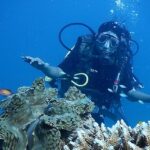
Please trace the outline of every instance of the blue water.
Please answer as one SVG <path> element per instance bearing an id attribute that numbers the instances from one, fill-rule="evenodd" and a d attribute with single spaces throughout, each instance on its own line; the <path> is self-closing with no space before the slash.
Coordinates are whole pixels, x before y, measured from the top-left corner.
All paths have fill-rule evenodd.
<path id="1" fill-rule="evenodd" d="M 28 55 L 40 57 L 44 60 L 55 66 L 56 65 L 63 60 L 66 51 L 60 44 L 58 40 L 58 33 L 61 27 L 70 22 L 82 22 L 87 24 L 93 28 L 95 32 L 101 23 L 116 18 L 125 24 L 131 32 L 134 32 L 133 37 L 140 45 L 140 51 L 134 58 L 134 71 L 145 87 L 143 91 L 150 93 L 150 82 L 149 78 L 150 74 L 150 64 L 149 60 L 150 54 L 149 50 L 150 48 L 149 44 L 150 34 L 150 15 L 149 11 L 150 5 L 150 1 L 144 0 L 121 0 L 121 4 L 118 0 L 43 0 L 45 1 L 37 0 L 7 0 L 3 1 L 0 1 L 0 67 L 1 70 L 0 75 L 0 87 L 12 89 L 15 92 L 19 86 L 27 85 L 31 85 L 32 81 L 36 78 L 43 75 L 42 73 L 32 68 L 21 60 L 21 56 Z M 150 120 L 150 104 L 142 104 L 129 102 L 127 99 L 122 100 L 124 110 L 131 126 L 134 126 L 137 122 Z M 89 33 L 88 30 L 77 27 L 72 27 L 66 31 L 63 35 L 65 43 L 69 46 L 72 46 L 75 42 L 78 35 Z"/>

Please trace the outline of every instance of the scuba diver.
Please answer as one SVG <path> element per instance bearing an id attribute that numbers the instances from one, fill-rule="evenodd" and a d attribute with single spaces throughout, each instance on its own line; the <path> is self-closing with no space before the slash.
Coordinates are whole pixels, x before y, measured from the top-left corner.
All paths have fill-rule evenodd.
<path id="1" fill-rule="evenodd" d="M 99 124 L 104 121 L 105 115 L 115 121 L 119 119 L 123 119 L 127 122 L 122 109 L 120 101 L 121 97 L 126 97 L 132 101 L 137 101 L 150 102 L 150 95 L 137 90 L 143 87 L 137 78 L 133 73 L 132 61 L 134 54 L 131 48 L 131 43 L 138 45 L 131 37 L 129 32 L 124 25 L 114 21 L 110 21 L 102 24 L 99 28 L 97 34 L 91 29 L 92 34 L 86 35 L 79 37 L 74 47 L 71 50 L 64 45 L 69 51 L 64 60 L 56 67 L 51 66 L 43 61 L 39 58 L 35 58 L 28 56 L 24 56 L 23 60 L 42 72 L 47 76 L 53 79 L 50 83 L 53 88 L 57 79 L 60 79 L 61 83 L 60 93 L 61 97 L 67 90 L 71 86 L 75 86 L 88 96 L 95 104 L 95 108 L 92 115 Z"/>

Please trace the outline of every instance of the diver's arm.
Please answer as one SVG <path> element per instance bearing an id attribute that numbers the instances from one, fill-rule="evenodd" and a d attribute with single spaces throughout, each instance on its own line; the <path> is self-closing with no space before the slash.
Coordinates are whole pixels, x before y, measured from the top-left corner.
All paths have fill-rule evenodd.
<path id="1" fill-rule="evenodd" d="M 59 78 L 60 78 L 66 75 L 66 73 L 59 67 L 50 66 L 49 64 L 44 62 L 44 61 L 39 58 L 35 58 L 30 56 L 24 56 L 22 57 L 24 61 L 28 63 L 35 68 L 39 70 L 45 74 L 47 76 L 54 79 Z"/>
<path id="2" fill-rule="evenodd" d="M 134 89 L 133 89 L 129 91 L 128 90 L 127 96 L 128 94 L 128 99 L 131 101 L 139 101 L 140 100 L 146 103 L 150 103 L 150 94 L 145 93 Z"/>

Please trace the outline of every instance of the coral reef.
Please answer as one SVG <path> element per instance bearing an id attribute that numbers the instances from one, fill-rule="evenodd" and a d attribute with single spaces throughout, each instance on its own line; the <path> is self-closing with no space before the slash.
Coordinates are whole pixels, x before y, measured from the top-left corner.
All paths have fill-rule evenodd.
<path id="1" fill-rule="evenodd" d="M 132 128 L 127 126 L 123 120 L 117 122 L 112 128 L 106 127 L 103 123 L 99 126 L 94 120 L 92 117 L 89 117 L 84 123 L 82 127 L 78 128 L 72 133 L 71 133 L 67 139 L 66 145 L 63 148 L 63 150 L 150 150 L 150 122 L 146 123 L 142 122 L 132 129 Z"/>
<path id="2" fill-rule="evenodd" d="M 90 113 L 91 113 L 94 107 L 94 103 L 77 89 L 76 87 L 70 87 L 68 91 L 65 94 L 64 98 L 59 98 L 58 95 L 57 89 L 53 88 L 46 88 L 43 79 L 39 78 L 33 82 L 32 87 L 20 87 L 17 93 L 12 95 L 8 97 L 4 100 L 0 102 L 0 106 L 4 111 L 0 117 L 0 149 L 5 150 L 25 150 L 23 149 L 32 150 L 144 150 L 150 150 L 150 122 L 147 123 L 141 122 L 134 128 L 132 128 L 126 125 L 123 120 L 118 121 L 112 128 L 107 128 L 104 124 L 98 125 L 92 117 Z"/>
<path id="3" fill-rule="evenodd" d="M 65 98 L 58 98 L 57 90 L 53 88 L 45 88 L 44 81 L 41 77 L 33 83 L 31 87 L 22 87 L 18 89 L 18 93 L 11 96 L 1 102 L 0 106 L 4 111 L 0 118 L 0 149 L 6 149 L 24 150 L 25 148 L 30 149 L 36 149 L 43 150 L 47 149 L 54 150 L 61 149 L 63 142 L 62 138 L 65 138 L 67 132 L 71 132 L 77 128 L 82 124 L 82 119 L 86 116 L 92 111 L 94 107 L 94 103 L 90 101 L 87 97 L 74 87 L 70 87 L 70 88 L 65 94 Z"/>

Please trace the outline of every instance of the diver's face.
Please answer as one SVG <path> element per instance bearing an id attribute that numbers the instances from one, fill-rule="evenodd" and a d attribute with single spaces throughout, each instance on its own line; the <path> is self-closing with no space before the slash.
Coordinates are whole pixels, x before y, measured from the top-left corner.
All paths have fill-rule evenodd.
<path id="1" fill-rule="evenodd" d="M 96 42 L 97 47 L 97 51 L 99 54 L 101 59 L 107 63 L 110 64 L 114 63 L 115 59 L 115 54 L 116 56 L 117 49 L 119 45 L 119 40 L 118 36 L 114 33 L 110 31 L 106 32 L 104 32 L 100 33 L 100 34 L 97 39 Z"/>

